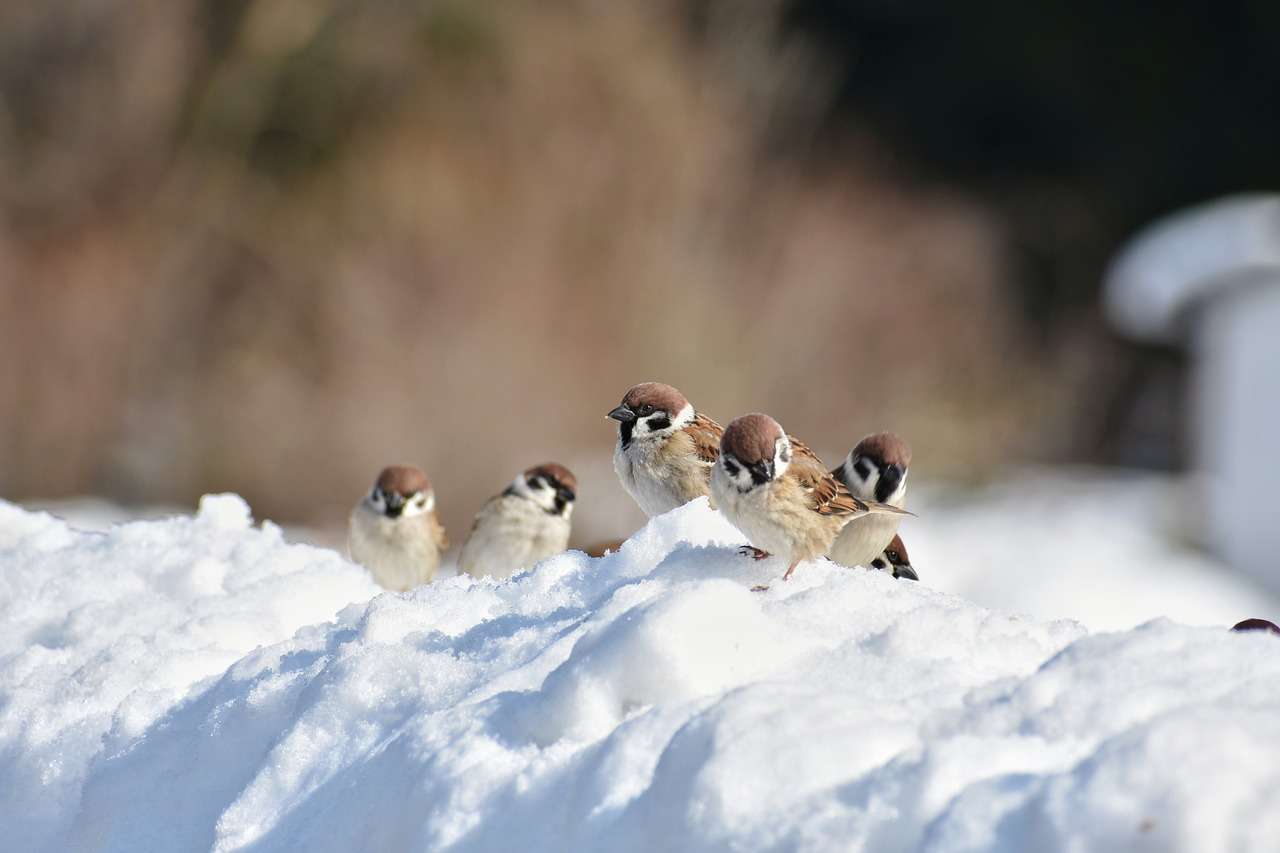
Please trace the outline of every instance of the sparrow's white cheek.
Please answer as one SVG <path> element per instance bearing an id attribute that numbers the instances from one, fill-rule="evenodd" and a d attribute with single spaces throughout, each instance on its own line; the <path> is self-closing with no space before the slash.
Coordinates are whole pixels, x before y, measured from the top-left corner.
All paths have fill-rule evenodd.
<path id="1" fill-rule="evenodd" d="M 649 427 L 649 418 L 636 418 L 635 428 L 631 430 L 631 438 L 647 438 L 655 433 Z"/>
<path id="2" fill-rule="evenodd" d="M 434 493 L 424 494 L 418 494 L 406 500 L 402 514 L 405 517 L 412 517 L 431 512 L 434 507 L 435 502 Z"/>
<path id="3" fill-rule="evenodd" d="M 687 404 L 673 417 L 672 421 L 673 427 L 680 428 L 692 422 L 695 417 L 695 412 L 691 404 Z"/>
<path id="4" fill-rule="evenodd" d="M 555 508 L 556 496 L 556 492 L 554 488 L 549 485 L 544 484 L 534 491 L 535 499 L 539 506 L 547 510 L 551 510 Z"/>
<path id="5" fill-rule="evenodd" d="M 742 464 L 732 457 L 722 456 L 719 464 L 722 472 L 731 483 L 740 490 L 748 490 L 753 484 L 751 473 Z"/>
<path id="6" fill-rule="evenodd" d="M 861 458 L 856 462 L 847 458 L 843 466 L 846 483 L 854 494 L 865 497 L 873 497 L 880 478 L 879 468 L 866 460 Z"/>
<path id="7" fill-rule="evenodd" d="M 792 458 L 792 451 L 789 442 L 785 436 L 775 443 L 774 466 L 774 479 L 778 479 L 786 472 Z"/>

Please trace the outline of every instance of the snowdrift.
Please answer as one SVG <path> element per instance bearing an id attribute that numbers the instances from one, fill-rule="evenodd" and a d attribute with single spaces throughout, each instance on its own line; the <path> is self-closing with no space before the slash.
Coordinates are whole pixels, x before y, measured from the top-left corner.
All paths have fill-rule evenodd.
<path id="1" fill-rule="evenodd" d="M 238 497 L 206 498 L 197 517 L 125 524 L 100 534 L 76 531 L 56 519 L 0 503 L 0 835 L 13 850 L 698 850 L 1273 850 L 1280 835 L 1280 640 L 1156 621 L 1121 633 L 1090 635 L 1073 621 L 1041 622 L 990 611 L 922 585 L 818 562 L 803 564 L 788 584 L 775 582 L 784 566 L 737 557 L 738 534 L 701 500 L 651 522 L 617 553 L 598 559 L 566 552 L 503 584 L 455 577 L 405 595 L 379 594 L 361 569 L 322 549 L 286 544 L 276 528 L 254 529 Z"/>

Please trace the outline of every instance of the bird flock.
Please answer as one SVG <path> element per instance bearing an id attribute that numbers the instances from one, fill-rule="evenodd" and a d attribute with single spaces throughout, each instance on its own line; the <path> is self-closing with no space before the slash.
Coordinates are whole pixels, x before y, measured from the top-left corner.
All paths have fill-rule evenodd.
<path id="1" fill-rule="evenodd" d="M 918 580 L 897 529 L 903 517 L 911 450 L 903 439 L 887 431 L 864 437 L 835 469 L 829 470 L 808 446 L 787 432 L 769 415 L 753 413 L 736 418 L 725 427 L 695 409 L 680 391 L 664 383 L 646 382 L 631 387 L 606 417 L 617 421 L 618 437 L 612 460 L 621 485 L 649 517 L 660 515 L 704 495 L 748 540 L 739 552 L 759 561 L 776 555 L 786 561 L 785 582 L 801 562 L 823 556 L 842 566 L 883 570 L 898 578 Z M 480 510 L 458 555 L 458 570 L 477 577 L 505 578 L 567 548 L 578 481 L 565 466 L 548 462 L 522 471 L 503 492 L 489 499 Z M 349 548 L 352 558 L 369 569 L 377 582 L 390 590 L 406 590 L 433 580 L 449 541 L 436 513 L 434 492 L 426 475 L 419 468 L 396 465 L 381 471 L 371 491 L 354 507 L 349 520 Z"/>

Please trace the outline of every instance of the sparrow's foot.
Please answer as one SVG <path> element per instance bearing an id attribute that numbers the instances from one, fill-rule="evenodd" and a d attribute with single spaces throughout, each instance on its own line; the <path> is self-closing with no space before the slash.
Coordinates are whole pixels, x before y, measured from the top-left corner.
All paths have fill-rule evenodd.
<path id="1" fill-rule="evenodd" d="M 751 592 L 761 592 L 768 591 L 770 587 L 766 584 L 758 584 L 751 587 Z"/>
<path id="2" fill-rule="evenodd" d="M 798 561 L 791 564 L 784 575 L 782 579 L 783 581 L 787 581 L 791 576 L 795 570 L 798 565 Z"/>
<path id="3" fill-rule="evenodd" d="M 773 555 L 768 552 L 750 545 L 745 545 L 738 548 L 738 553 L 743 556 L 751 556 L 754 560 L 758 561 L 766 559 Z"/>

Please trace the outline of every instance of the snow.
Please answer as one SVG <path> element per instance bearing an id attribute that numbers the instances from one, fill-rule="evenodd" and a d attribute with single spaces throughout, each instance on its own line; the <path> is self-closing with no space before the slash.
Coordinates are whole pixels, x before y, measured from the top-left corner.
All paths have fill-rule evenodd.
<path id="1" fill-rule="evenodd" d="M 249 508 L 235 496 L 205 497 L 196 517 L 120 525 L 105 533 L 76 531 L 50 516 L 0 502 L 0 791 L 0 825 L 15 850 L 37 849 L 37 841 L 75 812 L 84 782 L 96 758 L 131 747 L 176 705 L 254 648 L 285 640 L 301 625 L 327 620 L 350 601 L 369 598 L 378 590 L 366 576 L 329 551 L 285 544 L 278 528 L 250 529 Z"/>
<path id="2" fill-rule="evenodd" d="M 94 533 L 0 502 L 0 791 L 0 828 L 9 850 L 858 850 L 1271 850 L 1280 826 L 1280 638 L 1157 621 L 1119 632 L 1090 634 L 1082 624 L 990 610 L 937 588 L 819 561 L 803 564 L 785 585 L 777 559 L 758 563 L 737 555 L 738 533 L 701 500 L 651 521 L 616 553 L 597 559 L 569 551 L 505 582 L 456 576 L 405 594 L 378 594 L 364 571 L 327 550 L 286 543 L 275 526 L 253 527 L 242 500 L 207 497 L 196 517 L 129 523 Z M 922 540 L 920 562 L 928 582 L 947 578 L 947 559 Z"/>
<path id="3" fill-rule="evenodd" d="M 1191 351 L 1190 434 L 1194 468 L 1203 475 L 1203 513 L 1207 521 L 1204 544 L 1235 568 L 1249 573 L 1280 594 L 1280 569 L 1274 556 L 1280 547 L 1280 528 L 1275 523 L 1274 481 L 1280 469 L 1280 448 L 1274 438 L 1280 415 L 1280 243 L 1280 194 L 1234 195 L 1172 215 L 1146 228 L 1126 246 L 1109 269 L 1104 290 L 1107 312 L 1114 326 L 1134 338 L 1166 344 L 1181 343 Z"/>
<path id="4" fill-rule="evenodd" d="M 1029 469 L 980 489 L 914 489 L 908 505 L 920 518 L 906 520 L 901 528 L 913 565 L 924 583 L 991 608 L 1024 613 L 1044 619 L 1075 618 L 1093 630 L 1130 628 L 1160 616 L 1195 625 L 1231 625 L 1249 616 L 1280 617 L 1280 599 L 1256 580 L 1189 544 L 1201 534 L 1190 523 L 1203 518 L 1205 487 L 1196 480 L 1141 473 L 1120 474 L 1084 469 Z"/>

